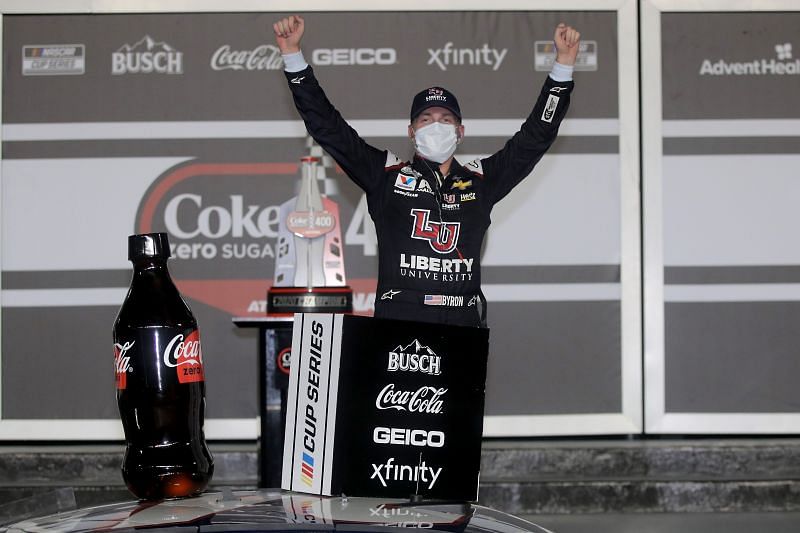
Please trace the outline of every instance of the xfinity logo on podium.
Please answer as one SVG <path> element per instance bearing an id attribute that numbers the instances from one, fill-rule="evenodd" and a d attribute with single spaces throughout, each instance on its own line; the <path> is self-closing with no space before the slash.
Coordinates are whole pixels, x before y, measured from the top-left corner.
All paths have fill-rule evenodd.
<path id="1" fill-rule="evenodd" d="M 394 481 L 403 481 L 420 482 L 427 485 L 427 489 L 432 489 L 442 471 L 442 467 L 435 468 L 427 465 L 424 460 L 415 465 L 405 465 L 395 464 L 395 458 L 391 457 L 384 463 L 376 464 L 372 463 L 373 472 L 370 479 L 377 479 L 383 487 L 387 487 L 387 482 Z"/>

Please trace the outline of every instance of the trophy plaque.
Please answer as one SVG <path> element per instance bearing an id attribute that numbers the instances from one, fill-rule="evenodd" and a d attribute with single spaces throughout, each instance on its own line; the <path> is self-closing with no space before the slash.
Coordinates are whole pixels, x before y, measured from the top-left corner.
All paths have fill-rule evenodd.
<path id="1" fill-rule="evenodd" d="M 274 279 L 267 295 L 267 314 L 288 314 L 308 312 L 320 312 L 333 313 L 352 312 L 352 290 L 346 283 L 344 268 L 343 246 L 338 205 L 320 191 L 318 181 L 327 181 L 325 159 L 319 146 L 311 145 L 310 155 L 301 159 L 301 173 L 299 194 L 280 206 L 280 220 Z"/>

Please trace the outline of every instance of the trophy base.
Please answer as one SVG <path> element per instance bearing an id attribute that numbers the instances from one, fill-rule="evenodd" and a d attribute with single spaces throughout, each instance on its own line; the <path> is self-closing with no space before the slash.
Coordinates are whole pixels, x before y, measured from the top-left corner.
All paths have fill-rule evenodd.
<path id="1" fill-rule="evenodd" d="M 304 287 L 271 287 L 267 293 L 267 315 L 286 315 L 296 313 L 316 312 L 333 313 L 352 313 L 352 289 L 348 286 L 340 287 L 315 287 L 311 289 Z"/>

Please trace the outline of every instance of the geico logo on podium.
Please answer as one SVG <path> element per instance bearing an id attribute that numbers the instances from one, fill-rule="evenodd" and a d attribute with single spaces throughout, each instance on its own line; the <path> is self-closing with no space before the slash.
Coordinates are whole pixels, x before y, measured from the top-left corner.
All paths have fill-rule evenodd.
<path id="1" fill-rule="evenodd" d="M 357 65 L 361 66 L 378 65 L 392 65 L 397 63 L 397 51 L 393 48 L 353 48 L 349 49 L 345 48 L 337 48 L 333 49 L 323 48 L 321 49 L 315 49 L 312 53 L 312 64 L 316 66 L 338 66 Z"/>
<path id="2" fill-rule="evenodd" d="M 373 472 L 369 479 L 379 481 L 383 487 L 387 487 L 389 482 L 406 482 L 419 483 L 421 487 L 426 487 L 430 490 L 434 487 L 442 471 L 442 467 L 437 468 L 430 466 L 423 460 L 414 465 L 402 465 L 395 463 L 395 458 L 391 457 L 384 463 L 372 463 Z"/>
<path id="3" fill-rule="evenodd" d="M 373 442 L 377 444 L 390 444 L 410 446 L 440 448 L 444 446 L 445 436 L 443 432 L 434 430 L 429 431 L 418 429 L 375 427 L 373 431 Z"/>

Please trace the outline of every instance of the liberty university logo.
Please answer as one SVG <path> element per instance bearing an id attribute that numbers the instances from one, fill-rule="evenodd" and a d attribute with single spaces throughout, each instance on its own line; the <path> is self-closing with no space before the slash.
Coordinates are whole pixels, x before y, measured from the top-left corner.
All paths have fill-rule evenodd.
<path id="1" fill-rule="evenodd" d="M 430 211 L 426 209 L 412 209 L 410 213 L 413 219 L 413 227 L 411 237 L 415 239 L 424 240 L 428 241 L 432 249 L 438 253 L 443 254 L 449 253 L 456 249 L 460 227 L 460 222 L 434 222 L 430 220 Z"/>

